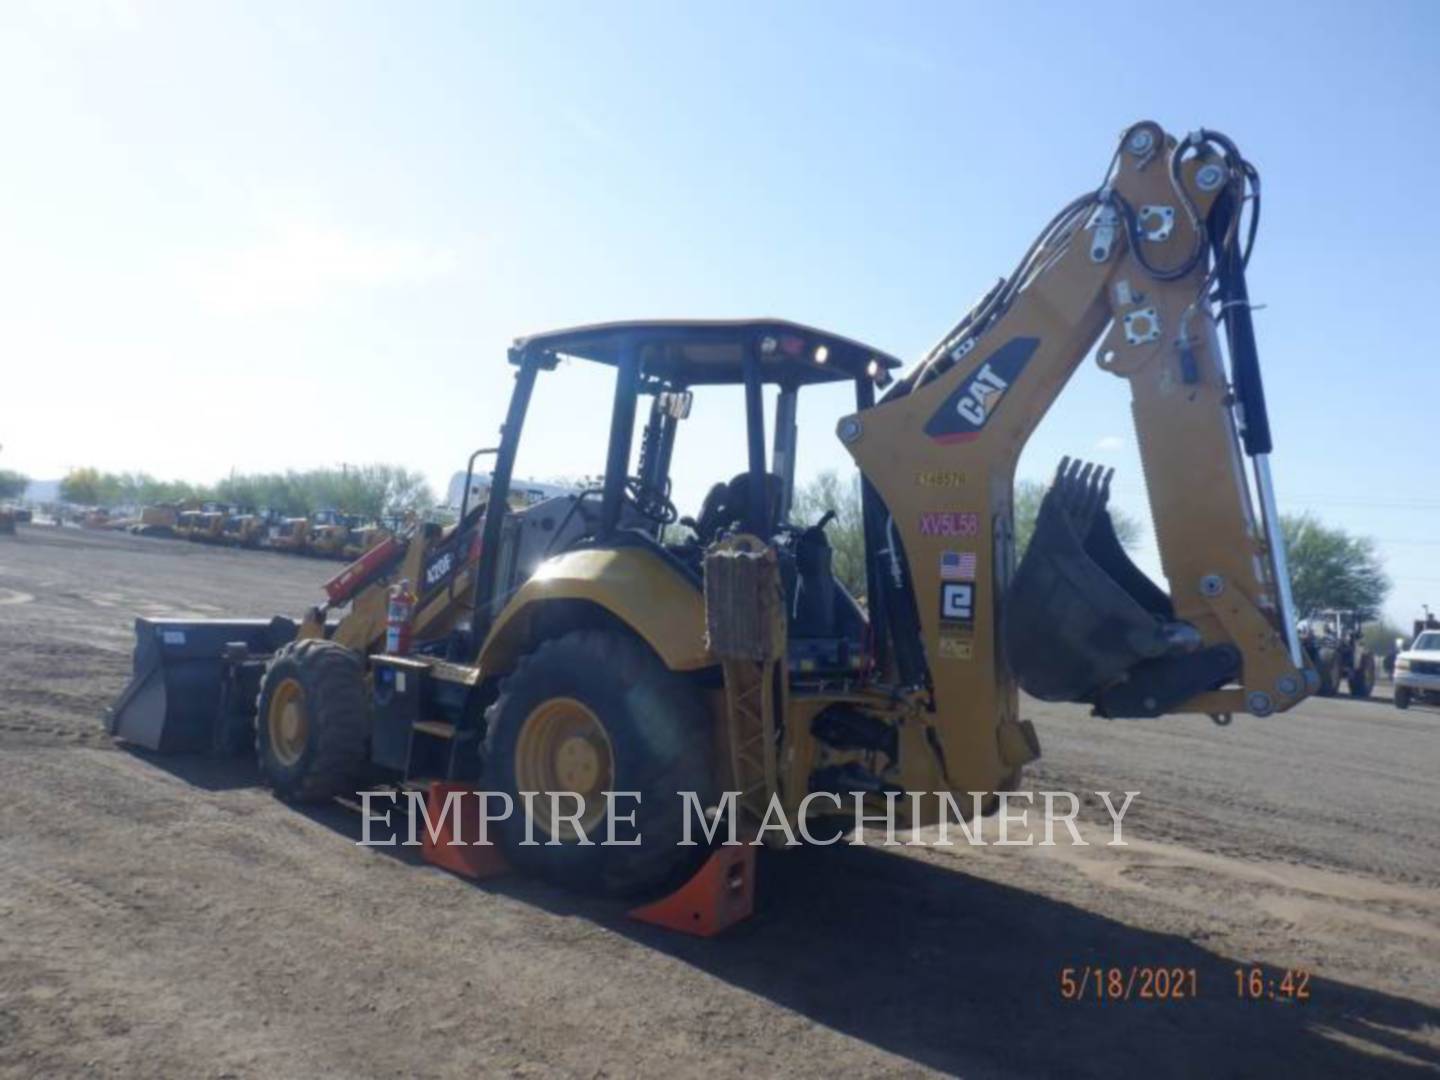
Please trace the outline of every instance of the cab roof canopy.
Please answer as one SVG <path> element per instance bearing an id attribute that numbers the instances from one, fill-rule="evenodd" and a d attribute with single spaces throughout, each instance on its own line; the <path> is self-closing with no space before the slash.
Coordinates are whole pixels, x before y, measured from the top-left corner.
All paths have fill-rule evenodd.
<path id="1" fill-rule="evenodd" d="M 854 340 L 787 320 L 758 319 L 750 320 L 671 320 L 614 322 L 581 326 L 517 338 L 510 350 L 510 362 L 518 364 L 527 356 L 538 357 L 544 367 L 551 368 L 564 356 L 616 365 L 626 348 L 639 349 L 641 375 L 679 389 L 695 385 L 744 384 L 746 352 L 753 348 L 759 359 L 762 381 L 791 387 L 869 378 L 882 388 L 891 381 L 890 372 L 902 365 L 898 359 Z"/>

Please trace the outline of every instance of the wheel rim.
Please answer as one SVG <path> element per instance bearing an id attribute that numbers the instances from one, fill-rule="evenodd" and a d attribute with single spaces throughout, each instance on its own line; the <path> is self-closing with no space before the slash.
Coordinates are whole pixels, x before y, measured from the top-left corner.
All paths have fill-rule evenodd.
<path id="1" fill-rule="evenodd" d="M 267 718 L 269 743 L 272 756 L 283 765 L 290 766 L 299 761 L 304 752 L 308 739 L 308 721 L 304 689 L 295 678 L 284 678 L 271 694 Z"/>
<path id="2" fill-rule="evenodd" d="M 549 699 L 535 708 L 521 726 L 515 750 L 515 775 L 519 792 L 536 792 L 535 825 L 544 834 L 563 840 L 579 839 L 572 820 L 561 819 L 553 835 L 550 828 L 550 793 L 576 793 L 581 799 L 580 828 L 588 835 L 605 812 L 604 792 L 611 789 L 614 773 L 614 752 L 602 722 L 586 704 L 569 697 Z M 559 803 L 559 810 L 570 809 L 567 799 Z"/>

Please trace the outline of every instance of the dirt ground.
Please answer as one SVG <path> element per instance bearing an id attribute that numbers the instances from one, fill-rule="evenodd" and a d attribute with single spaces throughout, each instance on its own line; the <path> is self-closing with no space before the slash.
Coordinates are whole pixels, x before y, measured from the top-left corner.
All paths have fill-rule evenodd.
<path id="1" fill-rule="evenodd" d="M 1140 791 L 1124 823 L 1128 847 L 1109 847 L 1105 813 L 1092 799 L 1083 812 L 1089 847 L 835 848 L 762 856 L 756 917 L 714 941 L 685 938 L 630 922 L 616 905 L 576 899 L 522 878 L 476 885 L 420 863 L 408 849 L 357 848 L 359 817 L 338 806 L 298 813 L 258 789 L 250 762 L 151 757 L 113 747 L 100 728 L 104 708 L 127 680 L 135 614 L 298 614 L 336 564 L 24 525 L 0 546 L 0 1074 L 19 1076 L 792 1076 L 1411 1075 L 1440 1069 L 1440 711 L 1397 712 L 1388 701 L 1311 701 L 1288 715 L 1217 728 L 1204 719 L 1107 723 L 1076 709 L 1028 704 L 1046 754 L 1026 777 L 1036 790 Z M 1185 1001 L 1065 1001 L 1060 986 L 1065 968 L 1193 968 L 1198 994 Z M 1257 965 L 1277 984 L 1291 968 L 1308 972 L 1308 1001 L 1239 999 L 1236 970 Z"/>

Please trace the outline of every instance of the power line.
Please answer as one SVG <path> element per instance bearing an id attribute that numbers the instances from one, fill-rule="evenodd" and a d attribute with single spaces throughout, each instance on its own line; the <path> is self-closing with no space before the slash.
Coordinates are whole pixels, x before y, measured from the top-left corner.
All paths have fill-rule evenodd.
<path id="1" fill-rule="evenodd" d="M 1420 506 L 1402 503 L 1373 502 L 1369 503 L 1308 503 L 1283 500 L 1279 503 L 1286 512 L 1303 513 L 1318 509 L 1330 512 L 1381 510 L 1390 511 L 1404 511 L 1429 515 L 1440 514 L 1440 506 Z"/>
<path id="2" fill-rule="evenodd" d="M 1316 506 L 1326 506 L 1352 509 L 1385 508 L 1440 513 L 1440 499 L 1393 496 L 1375 498 L 1327 495 L 1317 496 L 1296 495 L 1287 493 L 1278 499 L 1281 505 L 1293 509 L 1306 509 Z M 1147 494 L 1146 489 L 1134 480 L 1113 483 L 1112 491 L 1116 496 L 1137 497 Z"/>

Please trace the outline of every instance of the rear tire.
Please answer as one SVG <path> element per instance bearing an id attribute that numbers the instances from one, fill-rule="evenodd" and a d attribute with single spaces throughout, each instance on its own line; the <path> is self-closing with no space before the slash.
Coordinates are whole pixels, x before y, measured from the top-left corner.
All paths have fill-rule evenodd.
<path id="1" fill-rule="evenodd" d="M 1376 680 L 1376 667 L 1373 655 L 1367 654 L 1357 669 L 1352 672 L 1348 680 L 1348 685 L 1351 696 L 1358 699 L 1365 699 L 1370 697 Z"/>
<path id="2" fill-rule="evenodd" d="M 1322 656 L 1319 665 L 1319 672 L 1320 683 L 1318 691 L 1319 696 L 1326 697 L 1334 697 L 1338 691 L 1340 679 L 1338 658 L 1333 653 L 1328 656 Z"/>
<path id="3" fill-rule="evenodd" d="M 320 639 L 305 639 L 285 644 L 269 663 L 262 681 L 257 706 L 255 747 L 261 776 L 278 797 L 293 802 L 318 802 L 356 791 L 363 779 L 367 763 L 367 716 L 369 700 L 361 657 L 338 643 Z"/>
<path id="4" fill-rule="evenodd" d="M 1404 687 L 1397 687 L 1394 692 L 1394 703 L 1397 708 L 1403 710 L 1408 709 L 1411 703 L 1411 689 Z"/>
<path id="5" fill-rule="evenodd" d="M 707 853 L 697 821 L 691 824 L 698 846 L 680 846 L 687 809 L 679 792 L 696 792 L 702 808 L 714 805 L 717 798 L 710 713 L 699 690 L 684 676 L 668 669 L 645 644 L 625 632 L 581 629 L 541 643 L 502 681 L 497 699 L 487 711 L 485 787 L 511 796 L 515 810 L 499 829 L 507 858 L 516 866 L 570 889 L 626 897 L 655 894 L 686 879 Z M 560 832 L 560 844 L 548 843 L 549 798 L 535 796 L 534 844 L 526 844 L 526 813 L 521 791 L 561 791 L 582 788 L 588 810 L 583 820 L 591 845 L 582 845 L 573 833 Z M 603 845 L 607 827 L 602 790 L 639 793 L 639 799 L 615 799 L 616 839 L 641 838 L 638 846 Z M 621 819 L 634 810 L 633 827 Z"/>

